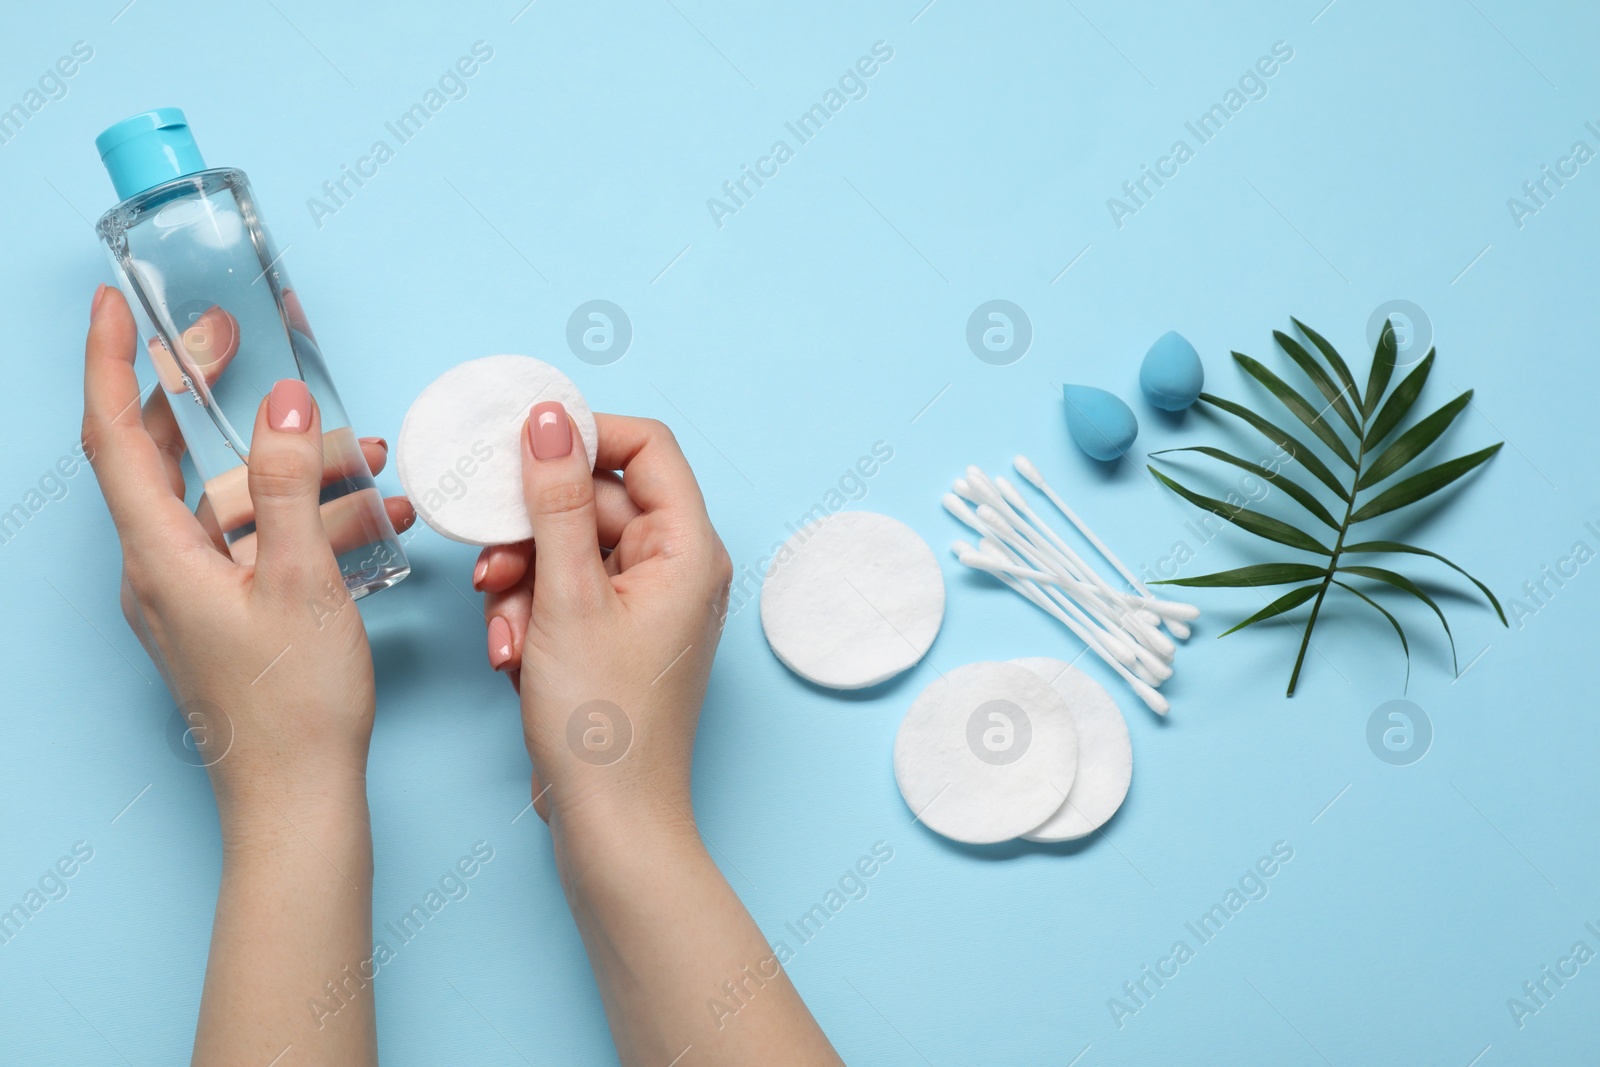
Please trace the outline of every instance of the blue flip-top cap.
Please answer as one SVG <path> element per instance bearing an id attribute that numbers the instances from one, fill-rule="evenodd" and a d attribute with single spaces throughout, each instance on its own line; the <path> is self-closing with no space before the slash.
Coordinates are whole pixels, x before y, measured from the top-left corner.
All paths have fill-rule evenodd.
<path id="1" fill-rule="evenodd" d="M 121 201 L 162 183 L 206 169 L 204 162 L 182 111 L 175 108 L 161 108 L 136 115 L 110 126 L 96 138 L 96 146 Z"/>

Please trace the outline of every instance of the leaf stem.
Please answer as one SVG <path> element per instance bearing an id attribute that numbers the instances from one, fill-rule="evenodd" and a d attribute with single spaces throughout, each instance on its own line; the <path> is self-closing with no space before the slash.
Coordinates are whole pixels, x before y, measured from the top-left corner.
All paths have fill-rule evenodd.
<path id="1" fill-rule="evenodd" d="M 1293 697 L 1319 612 L 1326 595 L 1334 580 L 1338 562 L 1350 525 L 1350 518 L 1354 510 L 1366 450 L 1367 428 L 1371 415 L 1363 410 L 1361 420 L 1350 493 L 1346 503 L 1346 510 L 1339 524 L 1337 537 L 1327 564 L 1327 569 L 1311 609 L 1286 692 L 1287 697 Z M 1361 410 L 1365 408 L 1358 398 L 1357 405 Z"/>

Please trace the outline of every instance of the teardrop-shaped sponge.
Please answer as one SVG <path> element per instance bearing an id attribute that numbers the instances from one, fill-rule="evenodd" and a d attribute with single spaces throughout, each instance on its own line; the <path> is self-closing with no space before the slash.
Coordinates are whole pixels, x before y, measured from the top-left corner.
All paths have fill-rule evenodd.
<path id="1" fill-rule="evenodd" d="M 1199 396 L 1203 386 L 1204 374 L 1201 360 L 1192 344 L 1180 334 L 1169 331 L 1154 342 L 1144 357 L 1140 372 L 1140 386 L 1147 400 L 1155 407 L 1169 411 L 1181 411 L 1192 405 Z"/>
<path id="2" fill-rule="evenodd" d="M 1070 384 L 1063 387 L 1067 426 L 1074 441 L 1089 457 L 1103 461 L 1115 460 L 1125 453 L 1132 444 L 1138 432 L 1137 420 L 1128 405 L 1115 395 L 1097 388 Z"/>

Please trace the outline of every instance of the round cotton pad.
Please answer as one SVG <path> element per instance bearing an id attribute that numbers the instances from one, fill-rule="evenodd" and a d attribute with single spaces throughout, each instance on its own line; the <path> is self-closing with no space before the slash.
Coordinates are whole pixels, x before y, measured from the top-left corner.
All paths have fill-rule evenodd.
<path id="1" fill-rule="evenodd" d="M 1038 826 L 1057 810 L 1071 790 L 1077 758 L 1077 738 L 1065 700 L 1046 680 L 1024 667 L 1009 663 L 979 662 L 958 668 L 929 684 L 911 705 L 897 733 L 894 749 L 894 773 L 905 801 L 921 822 L 947 838 L 977 845 L 1010 840 Z"/>
<path id="2" fill-rule="evenodd" d="M 532 405 L 545 401 L 559 401 L 576 423 L 592 468 L 597 454 L 598 434 L 592 411 L 571 380 L 558 369 L 538 359 L 520 355 L 495 355 L 465 362 L 443 373 L 416 398 L 406 416 L 397 441 L 396 466 L 401 483 L 421 519 L 449 539 L 476 545 L 509 544 L 533 537 L 523 495 L 520 436 Z"/>
<path id="3" fill-rule="evenodd" d="M 1020 836 L 1038 842 L 1057 842 L 1083 838 L 1108 821 L 1121 805 L 1130 786 L 1132 766 L 1131 744 L 1125 719 L 1109 693 L 1085 673 L 1059 660 L 1047 658 L 1026 658 L 1009 661 L 1034 672 L 1047 681 L 1065 701 L 1074 724 L 1078 741 L 1076 775 L 1066 800 L 1050 818 Z"/>
<path id="4" fill-rule="evenodd" d="M 889 516 L 868 512 L 845 512 L 824 517 L 802 528 L 779 549 L 766 573 L 759 603 L 764 634 L 777 657 L 790 669 L 813 683 L 836 689 L 857 689 L 880 683 L 911 667 L 926 653 L 941 626 L 945 595 L 941 570 L 929 546 L 910 528 Z"/>

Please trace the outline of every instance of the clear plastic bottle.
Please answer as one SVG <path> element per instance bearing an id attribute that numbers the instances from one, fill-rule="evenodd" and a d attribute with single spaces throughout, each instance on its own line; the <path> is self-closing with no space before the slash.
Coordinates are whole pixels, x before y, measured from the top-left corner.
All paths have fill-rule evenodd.
<path id="1" fill-rule="evenodd" d="M 233 559 L 249 563 L 255 555 L 254 515 L 245 480 L 250 438 L 259 403 L 279 378 L 304 379 L 321 412 L 325 466 L 320 510 L 348 590 L 356 598 L 399 582 L 410 569 L 297 296 L 280 264 L 280 254 L 264 228 L 245 173 L 232 168 L 206 169 L 181 110 L 159 108 L 116 123 L 95 141 L 121 201 L 96 224 L 139 329 L 141 343 L 168 398 Z"/>

